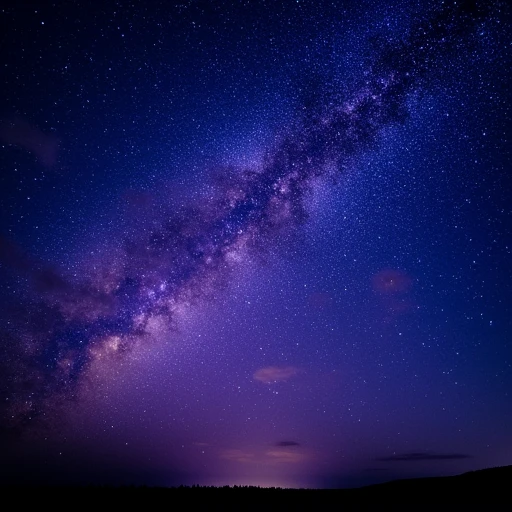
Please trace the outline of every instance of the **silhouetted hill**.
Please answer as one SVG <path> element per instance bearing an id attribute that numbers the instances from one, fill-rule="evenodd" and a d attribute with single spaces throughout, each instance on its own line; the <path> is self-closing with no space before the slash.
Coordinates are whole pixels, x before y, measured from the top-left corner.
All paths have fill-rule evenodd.
<path id="1" fill-rule="evenodd" d="M 420 503 L 420 499 L 426 499 L 430 502 L 437 501 L 441 503 L 445 499 L 458 500 L 465 500 L 493 498 L 500 496 L 505 497 L 508 492 L 512 483 L 512 465 L 473 471 L 454 476 L 410 479 L 398 480 L 356 489 L 364 498 L 392 498 L 402 502 L 399 496 L 403 494 L 413 499 L 413 503 Z"/>
<path id="2" fill-rule="evenodd" d="M 456 505 L 462 503 L 494 504 L 507 503 L 512 481 L 512 466 L 506 466 L 474 471 L 455 476 L 398 480 L 355 489 L 326 489 L 322 490 L 245 487 L 203 487 L 199 486 L 171 488 L 155 487 L 61 486 L 32 487 L 20 486 L 4 486 L 0 488 L 4 498 L 14 498 L 19 505 L 52 503 L 52 507 L 59 509 L 59 503 L 63 508 L 70 498 L 74 504 L 90 505 L 94 504 L 139 507 L 155 506 L 162 510 L 172 510 L 183 507 L 220 507 L 224 510 L 229 509 L 249 510 L 256 509 L 275 510 L 285 508 L 304 510 L 356 510 L 371 504 L 381 506 L 388 505 L 395 509 L 414 509 L 425 504 L 442 507 L 447 504 Z"/>

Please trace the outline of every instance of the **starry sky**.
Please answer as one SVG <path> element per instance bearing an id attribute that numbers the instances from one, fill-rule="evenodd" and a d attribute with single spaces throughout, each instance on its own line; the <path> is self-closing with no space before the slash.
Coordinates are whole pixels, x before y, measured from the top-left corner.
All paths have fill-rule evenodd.
<path id="1" fill-rule="evenodd" d="M 80 0 L 68 2 L 12 2 L 1 8 L 0 189 L 0 482 L 52 484 L 245 485 L 325 488 L 355 486 L 398 478 L 453 474 L 512 462 L 512 350 L 510 120 L 509 76 L 511 67 L 509 12 L 505 2 L 364 0 L 109 2 L 95 7 Z"/>

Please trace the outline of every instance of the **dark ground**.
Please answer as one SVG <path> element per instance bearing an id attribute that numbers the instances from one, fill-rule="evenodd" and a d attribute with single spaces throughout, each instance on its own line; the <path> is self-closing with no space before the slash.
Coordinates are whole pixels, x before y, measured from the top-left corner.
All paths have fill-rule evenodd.
<path id="1" fill-rule="evenodd" d="M 425 505 L 442 509 L 446 506 L 472 505 L 489 510 L 509 509 L 512 485 L 512 465 L 475 471 L 456 476 L 401 480 L 354 489 L 330 489 L 323 490 L 244 487 L 190 487 L 168 488 L 146 487 L 106 487 L 96 486 L 70 487 L 0 487 L 4 500 L 11 498 L 10 502 L 22 507 L 30 504 L 51 505 L 53 509 L 81 506 L 125 506 L 176 510 L 184 507 L 196 509 L 247 510 L 257 509 L 274 510 L 300 509 L 309 510 L 350 510 L 365 509 L 369 506 L 387 507 L 391 510 L 409 510 L 420 509 Z"/>

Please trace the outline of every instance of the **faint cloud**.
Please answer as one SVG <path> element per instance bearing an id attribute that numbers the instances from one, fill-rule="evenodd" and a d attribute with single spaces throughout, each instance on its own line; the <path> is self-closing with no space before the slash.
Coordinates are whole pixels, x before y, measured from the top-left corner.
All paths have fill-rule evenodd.
<path id="1" fill-rule="evenodd" d="M 272 466 L 284 464 L 296 464 L 302 462 L 307 458 L 307 454 L 297 450 L 298 442 L 297 444 L 280 446 L 262 451 L 258 448 L 250 449 L 222 449 L 219 453 L 220 458 L 229 461 L 244 464 L 253 464 L 267 466 Z"/>
<path id="2" fill-rule="evenodd" d="M 113 312 L 116 306 L 115 297 L 103 292 L 88 282 L 75 283 L 57 269 L 47 264 L 35 260 L 28 256 L 15 242 L 0 236 L 0 264 L 5 266 L 28 279 L 34 294 L 51 306 L 56 306 L 65 319 L 86 320 L 90 321 Z"/>
<path id="3" fill-rule="evenodd" d="M 4 119 L 0 120 L 0 141 L 5 144 L 18 146 L 34 154 L 40 163 L 48 167 L 52 167 L 56 164 L 57 160 L 59 144 L 59 139 L 53 134 L 47 134 L 25 120 L 19 117 Z"/>
<path id="4" fill-rule="evenodd" d="M 327 292 L 319 291 L 313 292 L 308 296 L 308 301 L 311 308 L 315 310 L 324 310 L 328 308 L 333 305 L 334 301 L 333 296 Z"/>
<path id="5" fill-rule="evenodd" d="M 272 464 L 291 464 L 298 463 L 304 460 L 305 456 L 304 454 L 295 451 L 283 450 L 270 450 L 265 453 L 268 462 Z"/>
<path id="6" fill-rule="evenodd" d="M 226 449 L 221 451 L 220 456 L 222 458 L 231 461 L 243 463 L 250 463 L 254 462 L 254 454 L 250 452 L 239 449 Z"/>
<path id="7" fill-rule="evenodd" d="M 277 382 L 286 381 L 297 374 L 299 370 L 295 367 L 290 366 L 286 367 L 282 367 L 268 366 L 270 367 L 265 367 L 258 370 L 253 374 L 253 378 L 258 381 L 268 384 Z"/>
<path id="8" fill-rule="evenodd" d="M 287 447 L 300 446 L 300 443 L 293 441 L 281 441 L 275 444 L 277 445 L 274 446 L 283 447 Z"/>
<path id="9" fill-rule="evenodd" d="M 389 269 L 384 269 L 375 274 L 372 278 L 373 289 L 379 293 L 390 294 L 402 294 L 408 292 L 412 286 L 413 280 L 408 274 L 400 270 L 387 268 Z"/>
<path id="10" fill-rule="evenodd" d="M 374 460 L 382 462 L 396 462 L 400 461 L 409 462 L 423 461 L 438 460 L 453 460 L 466 459 L 472 457 L 468 454 L 454 453 L 440 453 L 418 452 L 414 452 L 412 453 L 396 454 L 389 456 L 377 458 Z"/>
<path id="11" fill-rule="evenodd" d="M 386 268 L 378 272 L 372 276 L 372 288 L 380 298 L 382 306 L 389 316 L 388 320 L 392 320 L 398 316 L 407 312 L 414 308 L 414 302 L 411 296 L 411 291 L 413 284 L 413 280 L 411 276 L 405 272 L 397 269 Z"/>

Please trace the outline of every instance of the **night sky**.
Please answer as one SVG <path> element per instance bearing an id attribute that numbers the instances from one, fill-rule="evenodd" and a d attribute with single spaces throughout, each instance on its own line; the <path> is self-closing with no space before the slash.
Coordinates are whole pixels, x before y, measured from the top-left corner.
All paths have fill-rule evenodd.
<path id="1" fill-rule="evenodd" d="M 119 2 L 16 2 L 0 9 L 1 90 L 0 113 L 0 483 L 181 485 L 250 485 L 321 488 L 346 487 L 406 477 L 445 475 L 512 463 L 512 200 L 509 79 L 511 66 L 509 12 L 505 2 L 338 0 Z"/>

